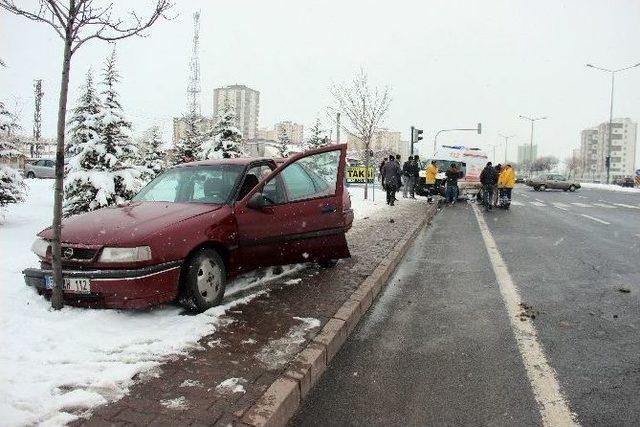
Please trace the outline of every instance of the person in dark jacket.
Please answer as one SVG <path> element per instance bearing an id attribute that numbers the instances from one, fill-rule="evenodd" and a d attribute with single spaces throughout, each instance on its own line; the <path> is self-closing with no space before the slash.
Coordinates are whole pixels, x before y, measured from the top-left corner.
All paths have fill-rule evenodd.
<path id="1" fill-rule="evenodd" d="M 409 156 L 408 160 L 403 164 L 402 169 L 403 194 L 403 198 L 407 198 L 407 195 L 409 187 L 408 183 L 410 175 L 411 168 L 412 156 Z"/>
<path id="2" fill-rule="evenodd" d="M 419 155 L 415 155 L 410 163 L 409 176 L 409 190 L 410 198 L 415 199 L 415 188 L 419 178 L 420 165 L 419 164 Z"/>
<path id="3" fill-rule="evenodd" d="M 498 184 L 498 180 L 500 173 L 502 170 L 502 165 L 498 163 L 495 167 L 495 170 L 496 174 L 492 197 L 493 207 L 497 207 L 498 202 L 498 198 L 499 192 L 497 184 Z"/>
<path id="4" fill-rule="evenodd" d="M 398 153 L 398 155 L 396 155 L 395 160 L 398 166 L 399 173 L 397 177 L 397 184 L 396 193 L 399 191 L 402 186 L 403 183 L 402 178 L 402 168 L 401 157 Z M 399 200 L 395 197 L 395 193 L 394 196 L 395 201 Z"/>
<path id="5" fill-rule="evenodd" d="M 482 171 L 480 175 L 480 181 L 482 185 L 482 203 L 487 211 L 492 209 L 492 203 L 493 189 L 497 183 L 497 175 L 495 170 L 491 162 L 488 162 L 485 167 Z"/>
<path id="6" fill-rule="evenodd" d="M 398 177 L 400 176 L 402 171 L 400 167 L 396 161 L 393 155 L 390 155 L 389 160 L 385 164 L 382 169 L 382 176 L 385 183 L 385 188 L 387 196 L 387 204 L 393 206 L 395 201 L 395 193 L 399 185 L 399 181 Z"/>
<path id="7" fill-rule="evenodd" d="M 451 163 L 450 167 L 445 173 L 445 180 L 446 184 L 445 191 L 446 202 L 453 205 L 457 199 L 458 195 L 458 179 L 462 178 L 464 174 L 457 166 L 456 163 Z"/>
<path id="8" fill-rule="evenodd" d="M 385 183 L 383 173 L 383 169 L 386 163 L 387 159 L 385 159 L 387 158 L 383 159 L 379 167 L 379 174 L 382 188 L 385 189 Z"/>

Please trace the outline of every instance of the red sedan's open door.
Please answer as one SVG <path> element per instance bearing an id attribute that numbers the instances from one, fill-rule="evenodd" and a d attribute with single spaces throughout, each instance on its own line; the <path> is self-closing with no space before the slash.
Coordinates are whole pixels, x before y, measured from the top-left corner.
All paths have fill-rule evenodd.
<path id="1" fill-rule="evenodd" d="M 346 159 L 346 144 L 327 146 L 299 154 L 288 159 L 262 181 L 242 200 L 237 203 L 235 213 L 238 229 L 238 243 L 243 257 L 253 260 L 252 266 L 261 266 L 338 259 L 350 256 L 345 236 L 346 226 L 343 197 Z"/>

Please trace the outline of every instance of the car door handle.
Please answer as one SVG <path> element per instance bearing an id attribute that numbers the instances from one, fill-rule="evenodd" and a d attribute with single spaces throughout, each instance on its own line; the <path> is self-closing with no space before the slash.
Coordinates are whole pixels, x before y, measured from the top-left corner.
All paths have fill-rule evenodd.
<path id="1" fill-rule="evenodd" d="M 321 208 L 321 213 L 325 214 L 326 213 L 334 213 L 338 210 L 337 209 L 335 206 L 331 205 L 326 205 Z"/>

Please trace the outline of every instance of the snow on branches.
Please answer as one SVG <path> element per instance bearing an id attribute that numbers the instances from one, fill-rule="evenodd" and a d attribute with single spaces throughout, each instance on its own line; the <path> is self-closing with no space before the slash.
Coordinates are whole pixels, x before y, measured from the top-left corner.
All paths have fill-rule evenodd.
<path id="1" fill-rule="evenodd" d="M 15 144 L 11 140 L 11 133 L 15 122 L 12 116 L 5 108 L 4 103 L 0 102 L 0 162 L 0 201 L 0 209 L 8 204 L 20 202 L 24 201 L 26 194 L 26 187 L 21 175 L 13 168 L 4 163 L 9 163 L 10 159 L 22 155 L 16 148 Z M 0 211 L 0 223 L 4 221 L 4 212 Z"/>
<path id="2" fill-rule="evenodd" d="M 241 132 L 237 126 L 237 118 L 233 110 L 228 106 L 224 106 L 218 115 L 216 124 L 213 127 L 203 138 L 198 151 L 198 158 L 203 159 L 235 158 L 242 156 L 241 143 L 243 137 Z"/>
<path id="3" fill-rule="evenodd" d="M 157 126 L 153 126 L 145 132 L 140 143 L 139 156 L 140 165 L 143 169 L 143 177 L 145 181 L 151 180 L 167 167 L 167 163 L 162 148 L 163 143 L 160 128 Z"/>
<path id="4" fill-rule="evenodd" d="M 120 78 L 115 68 L 115 52 L 106 61 L 103 73 L 103 100 L 99 97 L 95 88 L 91 71 L 89 71 L 77 106 L 73 111 L 73 115 L 69 121 L 70 129 L 70 140 L 66 150 L 71 157 L 66 168 L 66 177 L 64 185 L 65 197 L 63 207 L 63 215 L 68 216 L 94 210 L 103 207 L 122 203 L 132 198 L 142 186 L 142 171 L 134 165 L 135 147 L 131 141 L 130 132 L 131 124 L 125 120 L 115 87 Z"/>

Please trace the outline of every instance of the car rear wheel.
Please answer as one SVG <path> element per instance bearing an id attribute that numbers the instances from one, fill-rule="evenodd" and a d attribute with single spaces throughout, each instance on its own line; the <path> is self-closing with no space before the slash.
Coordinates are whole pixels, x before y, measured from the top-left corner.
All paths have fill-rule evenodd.
<path id="1" fill-rule="evenodd" d="M 539 191 L 546 191 L 546 185 L 540 185 L 538 188 Z"/>
<path id="2" fill-rule="evenodd" d="M 569 187 L 569 191 L 574 192 L 576 189 L 575 185 L 572 185 Z"/>
<path id="3" fill-rule="evenodd" d="M 182 285 L 185 299 L 189 306 L 196 311 L 201 312 L 220 304 L 224 296 L 226 281 L 226 271 L 224 263 L 221 257 L 214 249 L 206 248 L 202 248 L 195 253 L 188 262 Z"/>
<path id="4" fill-rule="evenodd" d="M 36 177 L 34 173 L 35 172 L 29 171 L 26 175 L 27 178 L 34 179 Z"/>

